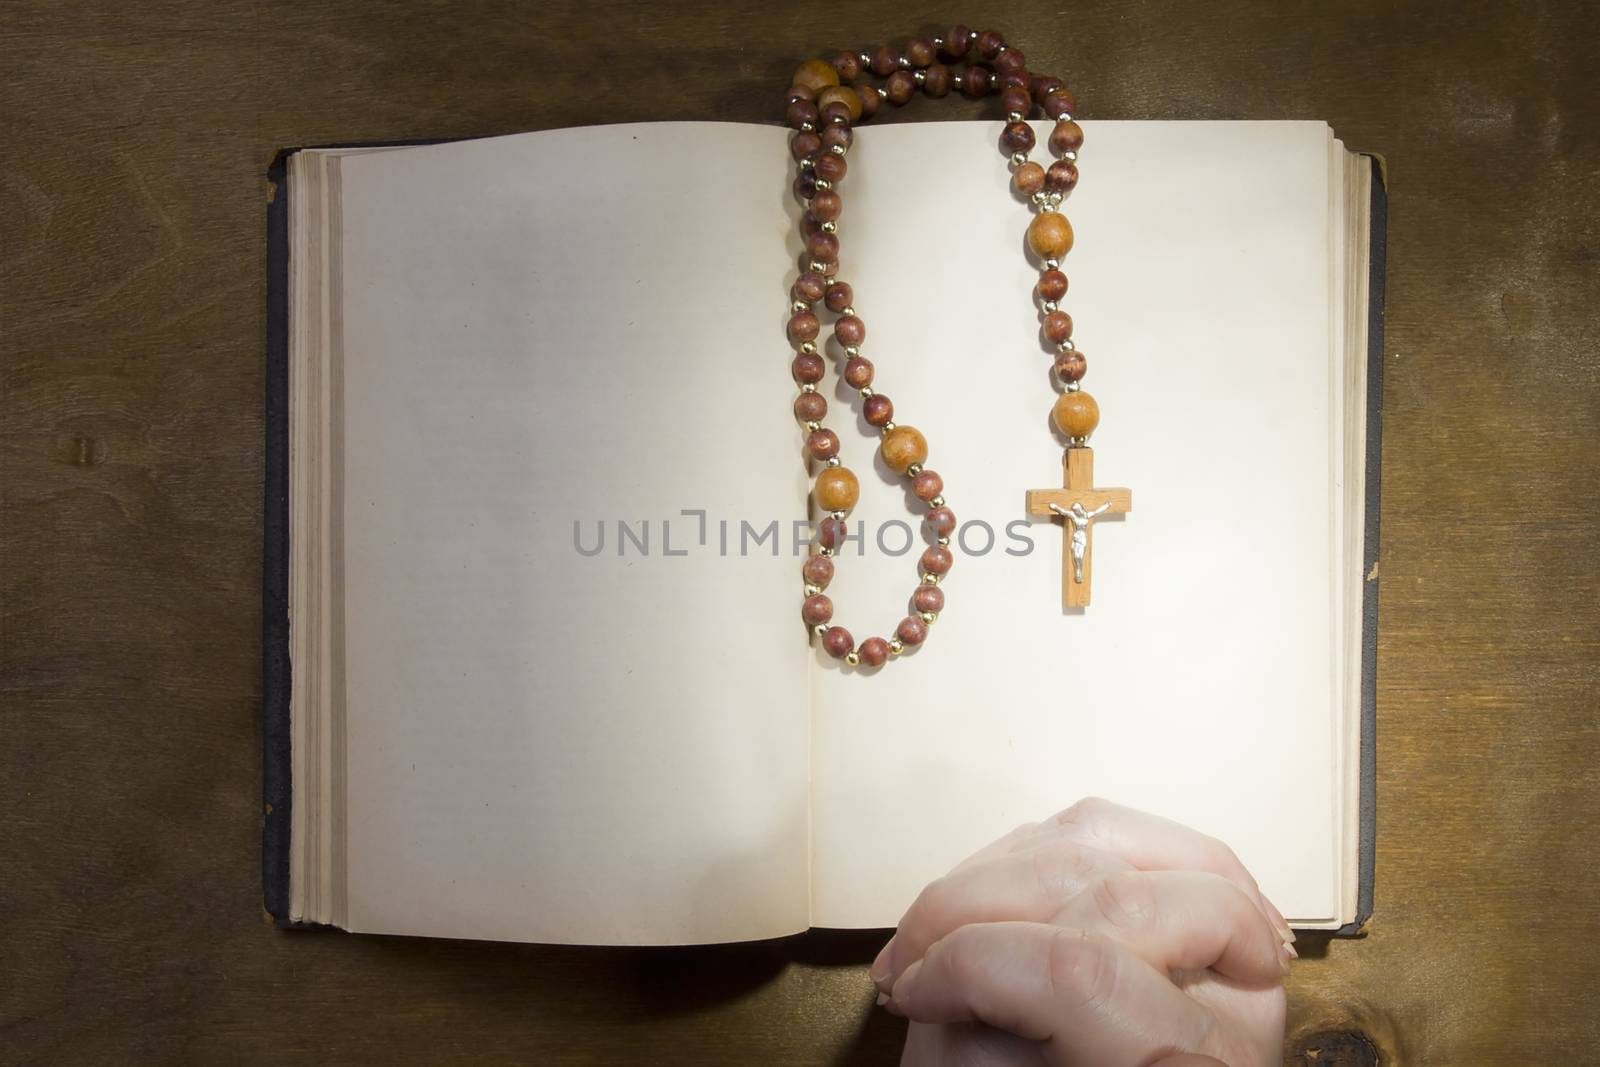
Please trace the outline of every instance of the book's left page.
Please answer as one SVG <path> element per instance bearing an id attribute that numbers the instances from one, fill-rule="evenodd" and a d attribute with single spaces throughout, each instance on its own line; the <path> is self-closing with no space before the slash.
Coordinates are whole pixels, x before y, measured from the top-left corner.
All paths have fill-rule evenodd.
<path id="1" fill-rule="evenodd" d="M 334 337 L 342 545 L 342 772 L 343 926 L 357 931 L 566 943 L 659 944 L 745 940 L 793 933 L 808 926 L 808 683 L 803 630 L 773 604 L 793 602 L 795 557 L 762 535 L 802 517 L 807 488 L 788 418 L 749 416 L 792 388 L 783 359 L 755 359 L 747 339 L 780 335 L 784 265 L 771 248 L 789 232 L 782 133 L 748 126 L 653 124 L 586 128 L 345 156 L 337 161 Z"/>

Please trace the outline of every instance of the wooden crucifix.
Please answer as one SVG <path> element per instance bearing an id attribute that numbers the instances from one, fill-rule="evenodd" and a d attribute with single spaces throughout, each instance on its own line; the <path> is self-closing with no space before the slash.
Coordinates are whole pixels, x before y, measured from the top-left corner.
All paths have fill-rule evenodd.
<path id="1" fill-rule="evenodd" d="M 1026 494 L 1027 513 L 1031 516 L 1057 516 L 1063 520 L 1062 591 L 1063 607 L 1087 607 L 1090 603 L 1092 530 L 1093 520 L 1103 514 L 1125 514 L 1131 511 L 1131 490 L 1126 488 L 1094 488 L 1093 449 L 1086 446 L 1066 448 L 1063 459 L 1063 488 L 1030 490 Z"/>

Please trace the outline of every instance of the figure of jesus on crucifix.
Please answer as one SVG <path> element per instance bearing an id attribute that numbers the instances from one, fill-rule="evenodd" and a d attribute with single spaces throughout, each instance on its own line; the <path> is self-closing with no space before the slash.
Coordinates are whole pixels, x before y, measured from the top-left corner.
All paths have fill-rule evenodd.
<path id="1" fill-rule="evenodd" d="M 1067 608 L 1081 608 L 1089 606 L 1092 577 L 1092 527 L 1096 518 L 1107 513 L 1118 515 L 1129 513 L 1132 507 L 1131 491 L 1125 488 L 1098 488 L 1093 485 L 1093 450 L 1081 445 L 1068 448 L 1063 455 L 1063 488 L 1031 490 L 1026 494 L 1026 509 L 1031 516 L 1058 516 L 1071 531 L 1064 530 L 1062 562 L 1062 605 Z"/>
<path id="2" fill-rule="evenodd" d="M 1081 584 L 1084 580 L 1083 567 L 1089 539 L 1089 526 L 1093 519 L 1111 508 L 1111 502 L 1102 503 L 1092 511 L 1086 511 L 1082 503 L 1074 500 L 1069 510 L 1062 508 L 1059 504 L 1051 503 L 1049 508 L 1072 525 L 1069 548 L 1073 563 L 1074 581 Z"/>

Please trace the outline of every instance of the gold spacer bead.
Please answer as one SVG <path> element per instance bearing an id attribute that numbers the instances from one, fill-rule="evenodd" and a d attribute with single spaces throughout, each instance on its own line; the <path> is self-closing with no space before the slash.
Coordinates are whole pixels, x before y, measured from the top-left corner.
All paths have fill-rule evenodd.
<path id="1" fill-rule="evenodd" d="M 934 612 L 922 612 L 919 616 L 924 623 L 931 624 L 937 620 L 938 614 Z"/>
<path id="2" fill-rule="evenodd" d="M 804 595 L 808 597 L 818 595 L 822 592 L 822 588 L 814 584 L 806 584 L 804 587 Z"/>
<path id="3" fill-rule="evenodd" d="M 824 635 L 829 627 L 825 624 L 821 624 L 819 623 L 812 628 L 812 631 L 815 636 L 820 637 Z"/>
<path id="4" fill-rule="evenodd" d="M 858 652 L 852 650 L 846 654 L 845 661 L 849 666 L 859 666 L 860 660 Z"/>
<path id="5" fill-rule="evenodd" d="M 938 545 L 942 547 L 948 547 L 950 543 L 950 538 L 947 536 L 939 536 L 936 540 Z"/>
<path id="6" fill-rule="evenodd" d="M 898 638 L 893 638 L 888 641 L 888 650 L 891 655 L 898 656 L 903 652 L 904 646 L 902 641 Z"/>
<path id="7" fill-rule="evenodd" d="M 931 508 L 936 509 L 945 505 L 945 499 L 942 495 L 938 495 L 928 502 Z"/>
<path id="8" fill-rule="evenodd" d="M 921 578 L 922 582 L 929 585 L 938 585 L 940 580 L 938 575 L 931 573 L 922 573 Z"/>
<path id="9" fill-rule="evenodd" d="M 922 472 L 923 468 L 921 464 L 912 464 L 907 467 L 906 474 L 908 476 L 914 478 Z"/>

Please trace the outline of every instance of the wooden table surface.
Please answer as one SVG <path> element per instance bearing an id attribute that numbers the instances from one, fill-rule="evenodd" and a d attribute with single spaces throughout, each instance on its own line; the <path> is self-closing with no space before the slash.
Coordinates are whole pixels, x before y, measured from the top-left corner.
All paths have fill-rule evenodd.
<path id="1" fill-rule="evenodd" d="M 0 240 L 0 1062 L 34 1062 L 894 1063 L 902 1029 L 872 1006 L 865 972 L 876 938 L 817 934 L 774 944 L 683 950 L 591 950 L 281 933 L 263 921 L 259 891 L 260 621 L 265 169 L 283 145 L 482 135 L 597 122 L 666 119 L 774 120 L 788 70 L 810 55 L 938 26 L 953 14 L 883 2 L 798 8 L 730 0 L 702 8 L 622 3 L 362 3 L 13 0 L 1 9 Z M 1587 3 L 1190 3 L 1110 0 L 1068 8 L 1029 0 L 954 13 L 1008 32 L 1040 68 L 1066 73 L 1089 118 L 1327 119 L 1349 145 L 1386 156 L 1391 194 L 1383 459 L 1377 910 L 1365 939 L 1312 946 L 1291 980 L 1290 1063 L 1598 1063 L 1600 791 L 1600 100 L 1593 55 L 1600 19 Z M 909 111 L 946 118 L 978 108 L 921 104 Z"/>

